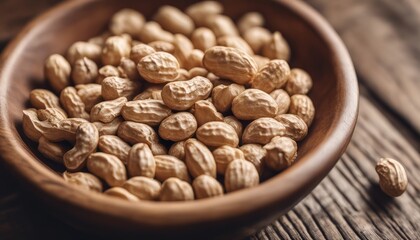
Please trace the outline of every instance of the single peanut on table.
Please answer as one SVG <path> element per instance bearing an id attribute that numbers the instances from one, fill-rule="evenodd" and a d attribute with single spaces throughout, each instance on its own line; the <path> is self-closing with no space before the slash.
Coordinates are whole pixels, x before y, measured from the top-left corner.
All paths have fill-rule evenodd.
<path id="1" fill-rule="evenodd" d="M 224 13 L 223 4 L 213 1 L 206 1 L 192 4 L 184 10 L 168 5 L 162 6 L 148 19 L 135 9 L 122 9 L 111 17 L 107 31 L 90 39 L 72 44 L 64 55 L 55 53 L 46 58 L 44 69 L 45 77 L 54 92 L 42 88 L 32 90 L 29 97 L 30 109 L 23 110 L 22 123 L 23 131 L 29 140 L 36 142 L 40 153 L 46 158 L 64 166 L 66 170 L 63 175 L 65 181 L 81 189 L 100 192 L 108 196 L 138 203 L 142 201 L 184 201 L 222 196 L 224 194 L 256 186 L 269 173 L 282 171 L 294 163 L 299 155 L 297 141 L 302 141 L 310 132 L 310 127 L 315 118 L 315 104 L 308 95 L 314 83 L 309 72 L 295 66 L 291 69 L 288 60 L 293 53 L 286 38 L 279 32 L 265 28 L 265 17 L 257 12 L 244 13 L 236 23 Z M 391 160 L 382 160 L 377 166 L 381 188 L 391 196 L 401 195 L 406 187 L 406 177 L 402 167 Z"/>

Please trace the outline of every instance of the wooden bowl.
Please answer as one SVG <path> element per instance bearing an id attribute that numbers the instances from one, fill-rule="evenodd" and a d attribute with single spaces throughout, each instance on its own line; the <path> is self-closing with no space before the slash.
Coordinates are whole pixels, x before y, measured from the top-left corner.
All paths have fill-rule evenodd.
<path id="1" fill-rule="evenodd" d="M 286 212 L 302 199 L 325 177 L 344 151 L 351 137 L 357 117 L 358 99 L 358 87 L 352 63 L 347 51 L 342 42 L 327 22 L 311 8 L 299 1 L 287 1 L 223 0 L 226 14 L 236 19 L 244 13 L 250 11 L 259 11 L 266 17 L 268 29 L 279 30 L 289 42 L 292 50 L 291 66 L 306 69 L 314 80 L 314 86 L 310 94 L 317 111 L 313 124 L 306 139 L 300 145 L 297 162 L 287 170 L 253 188 L 232 193 L 218 198 L 179 203 L 161 203 L 149 202 L 133 203 L 79 190 L 63 181 L 59 174 L 63 169 L 44 159 L 37 153 L 35 144 L 24 136 L 21 125 L 22 110 L 29 107 L 28 102 L 29 92 L 36 87 L 46 87 L 43 72 L 43 63 L 47 56 L 54 53 L 65 53 L 66 49 L 75 41 L 88 39 L 104 30 L 111 15 L 122 7 L 130 7 L 138 10 L 149 17 L 163 4 L 171 4 L 183 9 L 195 1 L 191 0 L 173 2 L 162 0 L 147 1 L 131 0 L 77 0 L 65 2 L 32 21 L 6 49 L 1 59 L 0 92 L 1 103 L 0 108 L 1 124 L 0 151 L 6 165 L 28 189 L 34 198 L 40 200 L 48 210 L 58 218 L 78 228 L 108 236 L 185 237 L 209 238 L 223 236 L 227 238 L 249 235 Z"/>

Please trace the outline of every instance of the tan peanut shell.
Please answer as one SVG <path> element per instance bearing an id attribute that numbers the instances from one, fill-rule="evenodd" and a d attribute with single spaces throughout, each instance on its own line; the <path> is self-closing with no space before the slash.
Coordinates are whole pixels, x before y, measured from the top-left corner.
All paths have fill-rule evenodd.
<path id="1" fill-rule="evenodd" d="M 197 129 L 196 135 L 198 140 L 199 140 L 208 146 L 218 147 L 221 146 L 226 145 L 230 146 L 235 147 L 239 144 L 239 139 L 234 128 L 228 124 L 224 122 L 218 121 L 214 121 L 212 122 L 208 122 L 204 124 Z"/>
<path id="2" fill-rule="evenodd" d="M 68 171 L 77 171 L 84 167 L 87 159 L 91 153 L 95 151 L 98 143 L 99 136 L 98 131 L 95 126 L 91 123 L 83 123 L 77 128 L 76 135 L 76 141 L 74 147 L 70 150 L 64 154 L 63 159 L 64 164 Z"/>
<path id="3" fill-rule="evenodd" d="M 70 85 L 70 81 L 71 67 L 68 61 L 62 56 L 58 54 L 53 54 L 46 59 L 44 67 L 44 72 L 46 77 L 53 89 L 57 92 L 59 92 L 66 87 Z"/>
<path id="4" fill-rule="evenodd" d="M 96 62 L 97 63 L 99 63 L 101 59 L 101 51 L 102 53 L 101 47 L 95 44 L 86 42 L 79 41 L 72 44 L 68 49 L 66 57 L 70 64 L 74 64 L 77 60 L 81 58 L 86 57 Z"/>
<path id="5" fill-rule="evenodd" d="M 221 46 L 229 47 L 234 48 L 241 50 L 246 53 L 252 56 L 254 53 L 253 51 L 246 41 L 242 38 L 238 36 L 226 35 L 228 36 L 223 36 L 218 38 L 217 40 L 217 44 Z"/>
<path id="6" fill-rule="evenodd" d="M 61 109 L 60 103 L 59 102 L 59 98 L 53 93 L 47 90 L 43 89 L 35 89 L 30 92 L 30 96 L 29 99 L 31 104 L 34 108 L 39 109 L 54 108 Z"/>
<path id="7" fill-rule="evenodd" d="M 147 44 L 148 43 L 155 41 L 163 41 L 172 42 L 174 38 L 172 33 L 169 32 L 162 29 L 162 28 L 158 23 L 151 21 L 146 23 L 145 23 L 143 27 L 138 36 L 141 41 L 142 42 Z"/>
<path id="8" fill-rule="evenodd" d="M 195 68 L 191 68 L 188 72 L 189 77 L 192 78 L 197 77 L 195 76 L 199 76 L 206 77 L 207 76 L 209 72 L 205 68 L 201 67 L 193 67 Z"/>
<path id="9" fill-rule="evenodd" d="M 223 121 L 223 115 L 219 112 L 217 110 L 213 104 L 210 101 L 206 100 L 200 100 L 196 102 L 195 103 L 192 110 L 195 118 L 197 120 L 198 126 L 200 126 L 208 122 L 215 121 Z"/>
<path id="10" fill-rule="evenodd" d="M 375 169 L 379 177 L 379 185 L 383 192 L 392 197 L 397 197 L 401 195 L 406 191 L 408 183 L 407 175 L 404 168 L 401 163 L 393 159 L 389 158 L 381 158 L 379 162 L 376 165 Z"/>
<path id="11" fill-rule="evenodd" d="M 181 34 L 176 34 L 175 33 L 173 42 L 172 42 L 174 46 L 174 55 L 178 60 L 181 68 L 188 68 L 188 62 L 190 61 L 188 58 L 191 52 L 194 48 L 194 47 L 190 39 L 185 36 Z"/>
<path id="12" fill-rule="evenodd" d="M 38 150 L 43 156 L 47 157 L 47 158 L 59 163 L 63 163 L 63 157 L 66 152 L 71 149 L 66 145 L 52 142 L 48 141 L 45 137 L 40 137 L 39 140 L 38 146 Z"/>
<path id="13" fill-rule="evenodd" d="M 209 198 L 223 195 L 223 188 L 219 182 L 214 178 L 210 176 L 206 175 L 201 175 L 194 179 L 192 185 L 194 191 L 195 197 L 197 199 Z"/>
<path id="14" fill-rule="evenodd" d="M 263 147 L 266 151 L 265 164 L 270 168 L 276 171 L 282 170 L 292 165 L 297 156 L 297 145 L 295 141 L 290 138 L 286 137 L 282 137 L 278 136 L 273 138 L 270 142 Z"/>
<path id="15" fill-rule="evenodd" d="M 256 63 L 252 57 L 246 53 L 238 49 L 228 47 L 216 46 L 206 50 L 203 59 L 203 64 L 206 69 L 220 77 L 226 78 L 236 83 L 241 84 L 246 84 L 252 81 L 258 71 L 258 67 Z"/>
<path id="16" fill-rule="evenodd" d="M 231 162 L 226 169 L 225 176 L 225 187 L 227 192 L 231 192 L 246 188 L 255 186 L 259 184 L 259 175 L 254 165 L 250 162 L 243 159 L 236 159 Z"/>
<path id="17" fill-rule="evenodd" d="M 113 197 L 118 198 L 129 201 L 136 202 L 140 200 L 134 195 L 129 192 L 125 189 L 121 187 L 112 187 L 104 192 L 104 194 Z"/>
<path id="18" fill-rule="evenodd" d="M 217 173 L 220 174 L 224 175 L 227 167 L 229 163 L 236 159 L 245 159 L 244 154 L 240 149 L 231 147 L 231 146 L 224 145 L 214 150 L 212 153 L 216 163 L 217 169 Z"/>
<path id="19" fill-rule="evenodd" d="M 161 188 L 161 184 L 157 181 L 154 179 L 141 176 L 137 176 L 129 179 L 121 186 L 129 192 L 134 195 L 138 198 L 142 200 L 158 200 L 160 193 Z"/>
<path id="20" fill-rule="evenodd" d="M 160 7 L 154 17 L 154 20 L 162 26 L 162 28 L 172 33 L 179 33 L 188 36 L 191 34 L 195 27 L 192 19 L 177 8 L 167 5 L 163 5 L 165 6 Z"/>
<path id="21" fill-rule="evenodd" d="M 227 116 L 223 118 L 223 121 L 228 124 L 234 128 L 236 133 L 237 133 L 239 139 L 243 138 L 242 137 L 243 131 L 243 126 L 242 124 L 236 117 L 232 116 Z"/>
<path id="22" fill-rule="evenodd" d="M 127 102 L 127 98 L 125 97 L 121 97 L 116 99 L 107 101 L 103 101 L 97 104 L 91 109 L 90 118 L 91 121 L 95 122 L 99 121 L 105 123 L 109 123 L 111 122 L 121 114 L 121 111 L 123 107 Z"/>
<path id="23" fill-rule="evenodd" d="M 272 60 L 261 68 L 256 75 L 251 84 L 251 87 L 254 88 L 259 89 L 267 93 L 269 93 L 276 89 L 283 87 L 286 83 L 290 74 L 290 70 L 289 66 L 287 62 L 283 60 Z"/>
<path id="24" fill-rule="evenodd" d="M 85 57 L 84 58 L 78 59 L 74 64 L 72 70 L 72 77 L 73 81 L 76 85 L 81 84 L 86 84 L 95 82 L 98 76 L 98 68 L 95 62 Z"/>
<path id="25" fill-rule="evenodd" d="M 243 33 L 243 37 L 246 42 L 247 42 L 254 52 L 255 53 L 261 53 L 261 51 L 266 44 L 272 39 L 272 36 L 269 30 L 266 29 L 261 27 L 254 27 L 247 30 Z"/>
<path id="26" fill-rule="evenodd" d="M 245 144 L 238 148 L 243 152 L 245 160 L 249 161 L 254 164 L 259 174 L 260 174 L 261 176 L 264 165 L 264 160 L 266 155 L 266 151 L 261 145 L 257 144 Z"/>
<path id="27" fill-rule="evenodd" d="M 125 120 L 137 122 L 147 124 L 151 126 L 155 126 L 161 123 L 163 119 L 171 115 L 172 112 L 171 109 L 166 106 L 162 100 L 145 99 L 147 100 L 142 100 L 130 101 L 126 103 L 122 109 L 121 113 Z"/>
<path id="28" fill-rule="evenodd" d="M 83 123 L 87 123 L 88 122 L 84 119 L 80 118 L 68 118 L 63 120 L 58 123 L 51 125 L 43 129 L 42 135 L 48 140 L 54 142 L 66 141 L 71 142 L 75 142 L 76 138 L 76 132 L 79 126 Z"/>
<path id="29" fill-rule="evenodd" d="M 288 61 L 290 57 L 290 49 L 288 44 L 281 34 L 279 32 L 275 32 L 272 36 L 271 40 L 264 44 L 262 51 L 263 55 L 271 59 L 280 59 Z"/>
<path id="30" fill-rule="evenodd" d="M 239 35 L 238 31 L 235 25 L 230 17 L 222 15 L 216 15 L 207 20 L 209 21 L 207 26 L 213 31 L 216 37 L 229 36 L 234 36 Z"/>
<path id="31" fill-rule="evenodd" d="M 195 139 L 189 139 L 184 143 L 185 151 L 185 161 L 188 167 L 189 172 L 193 177 L 197 177 L 204 174 L 211 176 L 215 178 L 216 176 L 216 165 L 215 161 L 211 152 L 207 147 L 207 146 L 200 142 Z"/>
<path id="32" fill-rule="evenodd" d="M 241 85 L 237 84 L 223 85 L 223 84 L 213 88 L 212 95 L 212 100 L 215 107 L 219 112 L 226 112 L 230 110 L 232 106 L 233 99 L 243 92 L 244 90 L 245 92 L 245 87 Z"/>
<path id="33" fill-rule="evenodd" d="M 186 81 L 182 81 L 172 82 L 165 85 L 162 91 L 162 99 L 167 106 L 172 109 L 180 111 L 182 110 L 186 110 L 192 107 L 195 102 L 205 99 L 209 96 L 212 89 L 212 85 L 209 79 L 202 77 L 198 76 Z"/>
<path id="34" fill-rule="evenodd" d="M 137 66 L 138 71 L 143 78 L 147 81 L 153 83 L 164 83 L 173 81 L 177 79 L 178 75 L 178 70 L 180 66 L 177 59 L 172 55 L 168 53 L 164 52 L 155 52 L 144 57 L 140 60 Z"/>
<path id="35" fill-rule="evenodd" d="M 279 136 L 283 136 L 286 130 L 284 125 L 272 118 L 260 118 L 255 120 L 248 125 L 245 129 L 242 136 L 242 143 L 245 144 L 251 143 L 262 144 L 267 144 L 274 137 Z"/>
<path id="36" fill-rule="evenodd" d="M 37 110 L 33 108 L 23 110 L 22 123 L 23 130 L 26 136 L 33 141 L 38 142 L 38 140 L 42 137 L 45 130 L 46 129 L 51 127 L 51 123 L 47 122 L 43 122 L 39 120 L 37 114 Z"/>
<path id="37" fill-rule="evenodd" d="M 142 176 L 152 178 L 155 176 L 156 165 L 154 157 L 152 152 L 147 144 L 143 143 L 136 144 L 129 150 L 127 162 L 127 169 L 130 177 L 138 176 Z"/>
<path id="38" fill-rule="evenodd" d="M 85 105 L 77 93 L 76 89 L 73 87 L 67 87 L 61 91 L 60 97 L 60 101 L 63 107 L 66 111 L 67 112 L 69 117 L 76 118 L 78 118 L 89 119 L 89 115 L 85 110 Z"/>
<path id="39" fill-rule="evenodd" d="M 195 48 L 198 49 L 202 50 L 204 52 L 209 48 L 210 48 L 216 45 L 216 38 L 213 32 L 209 29 L 204 27 L 201 27 L 194 30 L 191 36 L 191 40 Z"/>
<path id="40" fill-rule="evenodd" d="M 168 178 L 162 185 L 162 187 L 160 193 L 160 201 L 183 201 L 194 200 L 194 193 L 192 188 L 190 184 L 177 178 Z"/>
<path id="41" fill-rule="evenodd" d="M 112 16 L 109 26 L 110 31 L 115 35 L 120 35 L 126 33 L 132 36 L 136 36 L 141 30 L 145 22 L 145 20 L 144 16 L 140 13 L 132 9 L 124 9 L 120 10 Z"/>
<path id="42" fill-rule="evenodd" d="M 263 26 L 265 22 L 264 18 L 262 14 L 258 12 L 251 12 L 244 14 L 238 21 L 237 23 L 239 31 L 242 33 L 243 33 L 252 28 L 257 27 L 261 27 Z"/>
<path id="43" fill-rule="evenodd" d="M 97 127 L 99 134 L 99 136 L 106 135 L 116 135 L 118 130 L 119 125 L 123 122 L 123 119 L 121 117 L 117 117 L 112 121 L 108 123 L 97 122 L 93 122 L 93 124 Z"/>
<path id="44" fill-rule="evenodd" d="M 204 26 L 208 20 L 208 19 L 213 17 L 215 15 L 219 14 L 223 12 L 223 7 L 221 3 L 214 1 L 203 1 L 191 5 L 185 10 L 186 14 L 190 16 L 194 21 L 197 26 Z"/>
<path id="45" fill-rule="evenodd" d="M 116 156 L 104 153 L 99 152 L 95 153 L 92 153 L 89 157 L 87 161 L 87 167 L 90 172 L 100 178 L 104 180 L 109 186 L 114 187 L 123 185 L 127 178 L 126 171 L 125 167 L 121 160 L 116 157 Z"/>
<path id="46" fill-rule="evenodd" d="M 154 143 L 158 142 L 158 137 L 154 129 L 147 125 L 142 123 L 138 123 L 130 121 L 123 121 L 125 122 L 121 123 L 118 129 L 117 135 L 122 139 L 127 142 L 131 144 L 141 143 L 145 143 L 149 145 L 150 146 Z"/>
<path id="47" fill-rule="evenodd" d="M 181 141 L 179 142 L 173 143 L 168 152 L 168 154 L 177 158 L 181 160 L 185 160 L 185 149 L 184 144 L 185 146 L 185 141 Z"/>
<path id="48" fill-rule="evenodd" d="M 306 124 L 301 118 L 296 115 L 290 114 L 282 114 L 275 117 L 275 119 L 285 126 L 285 129 L 284 136 L 290 137 L 292 139 L 296 141 L 300 141 L 301 140 L 306 136 L 308 132 L 308 128 Z"/>
<path id="49" fill-rule="evenodd" d="M 158 129 L 159 134 L 162 138 L 166 140 L 177 141 L 181 141 L 186 139 L 190 137 L 194 134 L 197 129 L 197 123 L 194 117 L 191 113 L 185 112 L 180 112 L 172 115 L 163 120 Z"/>
<path id="50" fill-rule="evenodd" d="M 253 120 L 266 117 L 274 117 L 277 113 L 278 109 L 278 105 L 272 97 L 268 94 L 260 90 L 256 89 L 247 89 L 234 98 L 232 102 L 232 111 L 235 117 L 241 120 Z"/>
<path id="51" fill-rule="evenodd" d="M 291 96 L 291 101 L 289 111 L 289 113 L 294 114 L 301 118 L 306 124 L 309 128 L 314 118 L 315 114 L 315 108 L 313 104 L 311 99 L 307 96 L 298 94 L 296 95 Z"/>
<path id="52" fill-rule="evenodd" d="M 108 77 L 120 77 L 119 72 L 117 67 L 110 65 L 106 65 L 102 67 L 98 70 L 98 76 L 96 80 L 96 82 L 97 84 L 101 84 L 104 79 Z"/>
<path id="53" fill-rule="evenodd" d="M 175 48 L 173 44 L 169 42 L 163 41 L 155 41 L 148 44 L 148 45 L 153 48 L 156 52 L 165 52 L 169 53 L 173 55 L 175 50 Z"/>
<path id="54" fill-rule="evenodd" d="M 138 81 L 140 80 L 140 76 L 137 69 L 137 63 L 136 63 L 129 58 L 125 57 L 123 57 L 120 62 L 119 66 L 118 67 L 119 75 L 124 78 L 127 78 L 133 81 Z"/>
<path id="55" fill-rule="evenodd" d="M 190 69 L 198 67 L 203 67 L 202 62 L 202 60 L 204 56 L 204 52 L 198 49 L 193 49 L 189 54 L 187 58 L 187 62 L 186 67 L 188 69 Z"/>
<path id="56" fill-rule="evenodd" d="M 141 59 L 146 56 L 156 52 L 156 50 L 152 47 L 146 44 L 141 43 L 132 47 L 130 54 L 130 58 L 134 63 L 138 64 Z"/>
<path id="57" fill-rule="evenodd" d="M 101 90 L 101 88 L 102 88 L 100 84 L 91 83 L 89 84 L 76 85 L 75 87 L 77 91 L 77 94 L 85 105 L 85 108 L 86 112 L 90 112 L 93 106 L 103 101 Z"/>
<path id="58" fill-rule="evenodd" d="M 277 89 L 270 93 L 270 96 L 276 101 L 278 105 L 278 109 L 277 114 L 283 114 L 288 112 L 290 106 L 290 102 L 291 102 L 289 94 L 284 90 L 282 89 Z"/>
<path id="59" fill-rule="evenodd" d="M 285 89 L 290 95 L 301 94 L 307 94 L 310 90 L 312 87 L 312 80 L 310 76 L 307 72 L 303 70 L 298 68 L 295 68 L 291 70 Z"/>
<path id="60" fill-rule="evenodd" d="M 98 192 L 102 192 L 103 188 L 101 181 L 95 176 L 89 173 L 82 172 L 78 172 L 72 173 L 66 171 L 63 173 L 63 177 L 65 181 L 73 185 L 75 185 L 82 189 L 84 189 Z"/>
<path id="61" fill-rule="evenodd" d="M 169 178 L 176 178 L 189 182 L 190 180 L 187 167 L 184 162 L 180 160 L 173 156 L 167 155 L 156 155 L 154 157 L 156 165 L 155 178 L 156 179 L 162 182 Z"/>
<path id="62" fill-rule="evenodd" d="M 104 135 L 100 137 L 99 136 L 98 147 L 102 152 L 107 153 L 113 155 L 117 157 L 125 164 L 127 164 L 129 151 L 130 151 L 131 147 L 119 137 L 112 135 Z"/>
<path id="63" fill-rule="evenodd" d="M 63 120 L 67 118 L 66 114 L 65 116 L 62 109 L 52 108 L 47 108 L 45 109 L 40 109 L 36 110 L 37 115 L 39 120 L 42 121 L 46 121 L 52 123 L 58 123 Z"/>
<path id="64" fill-rule="evenodd" d="M 140 100 L 152 99 L 157 100 L 162 100 L 161 94 L 163 86 L 159 85 L 152 85 L 143 90 L 142 92 L 135 97 L 134 97 L 133 101 Z"/>
<path id="65" fill-rule="evenodd" d="M 252 56 L 256 63 L 257 63 L 259 71 L 260 70 L 264 67 L 264 66 L 270 62 L 270 59 L 259 55 L 254 55 Z"/>
<path id="66" fill-rule="evenodd" d="M 117 77 L 108 77 L 103 80 L 101 84 L 102 88 L 102 97 L 106 100 L 113 100 L 121 97 L 125 97 L 129 99 L 133 98 L 139 90 L 141 86 L 140 82 L 136 81 L 132 81 L 128 79 Z"/>
<path id="67" fill-rule="evenodd" d="M 130 42 L 122 36 L 110 36 L 105 42 L 104 46 L 102 50 L 102 60 L 103 64 L 108 65 L 119 66 L 120 62 L 123 57 L 129 57 L 131 49 Z"/>

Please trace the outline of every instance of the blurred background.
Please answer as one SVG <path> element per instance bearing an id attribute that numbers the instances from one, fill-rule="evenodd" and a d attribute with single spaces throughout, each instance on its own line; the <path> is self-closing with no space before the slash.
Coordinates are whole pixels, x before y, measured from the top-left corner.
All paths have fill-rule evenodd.
<path id="1" fill-rule="evenodd" d="M 343 39 L 352 57 L 358 76 L 361 91 L 359 120 L 353 139 L 341 160 L 327 178 L 303 201 L 287 214 L 256 234 L 252 239 L 338 239 L 342 238 L 349 239 L 363 238 L 372 239 L 420 239 L 420 180 L 417 176 L 420 170 L 420 0 L 342 0 L 338 1 L 324 0 L 306 0 L 307 3 L 319 11 L 331 24 Z M 82 239 L 89 237 L 80 234 L 48 216 L 28 199 L 10 174 L 0 164 L 0 239 L 35 239 L 39 238 Z M 0 0 L 0 53 L 27 22 L 61 0 Z M 400 198 L 393 200 L 389 199 L 376 188 L 371 187 L 378 181 L 373 167 L 378 156 L 388 156 L 398 158 L 407 168 L 410 186 L 407 193 Z"/>

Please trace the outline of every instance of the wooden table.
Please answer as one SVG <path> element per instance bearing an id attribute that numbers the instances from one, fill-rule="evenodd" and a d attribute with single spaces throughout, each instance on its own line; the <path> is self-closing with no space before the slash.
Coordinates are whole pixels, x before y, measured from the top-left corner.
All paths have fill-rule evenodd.
<path id="1" fill-rule="evenodd" d="M 352 140 L 346 152 L 336 166 L 315 190 L 286 215 L 259 231 L 252 239 L 420 239 L 420 79 L 420 2 L 416 0 L 343 0 L 339 1 L 319 0 L 306 1 L 320 11 L 330 22 L 344 40 L 352 56 L 358 74 L 361 91 L 359 120 Z M 72 229 L 47 215 L 27 197 L 3 166 L 0 170 L 0 239 L 88 239 L 89 237 Z M 0 45 L 2 49 L 27 20 L 60 0 L 39 0 L 35 2 L 28 0 L 2 0 L 0 4 Z M 378 180 L 374 168 L 376 161 L 383 156 L 393 157 L 401 161 L 406 168 L 409 181 L 409 187 L 404 195 L 396 199 L 390 198 L 383 194 L 377 184 Z"/>

